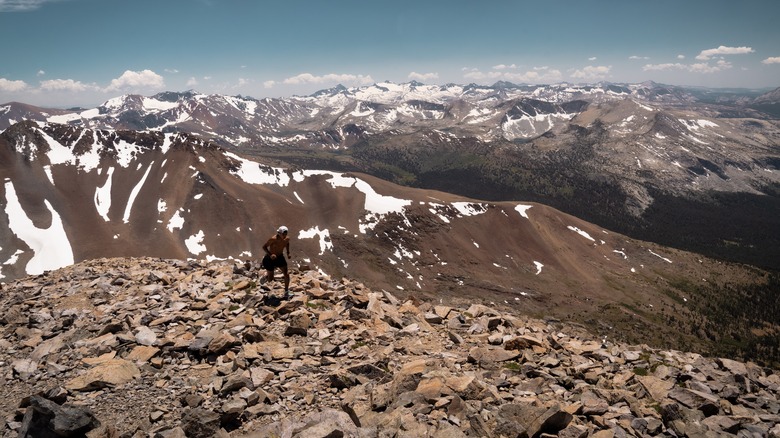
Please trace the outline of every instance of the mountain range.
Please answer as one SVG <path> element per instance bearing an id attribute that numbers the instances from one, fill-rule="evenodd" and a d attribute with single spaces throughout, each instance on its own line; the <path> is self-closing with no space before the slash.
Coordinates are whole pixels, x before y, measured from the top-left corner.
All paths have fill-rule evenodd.
<path id="1" fill-rule="evenodd" d="M 726 352 L 733 356 L 777 360 L 777 275 L 763 269 L 778 268 L 780 245 L 778 121 L 753 104 L 771 105 L 771 97 L 669 87 L 657 84 L 531 87 L 500 83 L 492 87 L 385 83 L 356 89 L 338 87 L 309 96 L 274 99 L 201 95 L 194 92 L 117 97 L 94 109 L 51 110 L 15 103 L 0 106 L 0 176 L 3 180 L 0 237 L 0 275 L 6 280 L 38 274 L 82 260 L 122 256 L 251 260 L 259 258 L 262 245 L 282 223 L 292 229 L 292 263 L 337 276 L 350 274 L 374 288 L 450 301 L 474 296 L 533 315 L 575 320 L 606 336 L 673 347 Z"/>
<path id="2" fill-rule="evenodd" d="M 438 190 L 473 198 L 494 201 L 522 200 L 543 203 L 586 220 L 630 236 L 716 257 L 776 270 L 780 268 L 780 164 L 777 90 L 726 90 L 669 86 L 655 83 L 525 86 L 502 82 L 489 87 L 474 85 L 425 85 L 413 82 L 404 84 L 382 83 L 360 88 L 335 87 L 307 96 L 259 100 L 248 97 L 165 92 L 154 96 L 124 95 L 91 109 L 65 110 L 42 109 L 16 103 L 0 106 L 0 130 L 20 120 L 36 120 L 94 129 L 190 133 L 272 166 L 362 172 L 406 186 Z"/>

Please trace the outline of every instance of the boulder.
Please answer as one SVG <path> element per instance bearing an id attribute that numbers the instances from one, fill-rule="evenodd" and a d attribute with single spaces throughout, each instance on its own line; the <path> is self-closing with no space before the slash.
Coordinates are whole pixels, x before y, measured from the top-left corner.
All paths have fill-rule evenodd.
<path id="1" fill-rule="evenodd" d="M 61 406 L 54 402 L 38 396 L 34 396 L 30 398 L 18 437 L 24 438 L 84 437 L 88 432 L 99 427 L 100 423 L 90 410 L 85 408 L 67 405 Z"/>

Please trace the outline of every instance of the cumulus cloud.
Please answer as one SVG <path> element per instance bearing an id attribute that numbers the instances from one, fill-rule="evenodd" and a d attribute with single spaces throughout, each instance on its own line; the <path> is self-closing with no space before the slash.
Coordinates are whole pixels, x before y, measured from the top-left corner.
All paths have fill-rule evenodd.
<path id="1" fill-rule="evenodd" d="M 706 61 L 710 60 L 713 56 L 724 55 L 734 55 L 752 53 L 755 51 L 749 47 L 734 47 L 720 46 L 717 48 L 703 50 L 700 54 L 696 56 L 696 59 L 702 61 Z"/>
<path id="2" fill-rule="evenodd" d="M 334 83 L 345 83 L 363 85 L 368 85 L 375 82 L 370 75 L 335 74 L 329 74 L 321 76 L 316 76 L 309 73 L 303 73 L 296 76 L 284 79 L 283 83 L 289 85 L 311 84 Z"/>
<path id="3" fill-rule="evenodd" d="M 591 57 L 587 59 L 591 62 L 593 62 L 597 60 L 597 57 Z"/>
<path id="4" fill-rule="evenodd" d="M 40 82 L 40 89 L 43 91 L 60 91 L 75 92 L 94 91 L 99 90 L 99 87 L 95 85 L 85 84 L 81 82 L 70 79 L 54 79 Z"/>
<path id="5" fill-rule="evenodd" d="M 37 77 L 44 76 L 46 74 L 44 70 L 39 70 L 36 75 L 39 76 Z"/>
<path id="6" fill-rule="evenodd" d="M 533 83 L 556 82 L 561 80 L 562 74 L 559 70 L 551 69 L 547 66 L 541 67 L 535 67 L 531 70 L 525 72 L 515 71 L 511 69 L 504 71 L 504 69 L 497 69 L 495 65 L 492 71 L 487 72 L 483 72 L 477 69 L 464 69 L 464 78 L 475 81 L 493 81 L 504 80 L 517 83 Z"/>
<path id="7" fill-rule="evenodd" d="M 679 54 L 678 56 L 677 54 L 677 59 L 678 59 L 682 60 L 686 58 L 685 55 Z"/>
<path id="8" fill-rule="evenodd" d="M 9 80 L 4 78 L 0 78 L 0 91 L 11 92 L 16 92 L 24 90 L 29 86 L 23 81 L 19 80 Z"/>
<path id="9" fill-rule="evenodd" d="M 640 56 L 634 55 L 629 57 L 630 60 L 649 60 L 650 58 L 646 56 Z"/>
<path id="10" fill-rule="evenodd" d="M 186 83 L 187 87 L 194 87 L 198 85 L 198 82 L 196 78 L 194 77 L 190 77 Z"/>
<path id="11" fill-rule="evenodd" d="M 689 65 L 690 71 L 696 73 L 714 73 L 719 72 L 725 70 L 731 69 L 733 65 L 731 63 L 724 60 L 719 60 L 715 65 L 711 65 L 707 63 L 698 63 Z"/>
<path id="12" fill-rule="evenodd" d="M 141 71 L 133 71 L 127 70 L 118 78 L 112 80 L 110 84 L 105 90 L 107 92 L 123 90 L 144 89 L 161 89 L 165 86 L 163 77 L 149 69 Z"/>
<path id="13" fill-rule="evenodd" d="M 643 66 L 643 71 L 655 71 L 676 70 L 688 70 L 688 65 L 680 63 L 663 63 L 661 64 L 647 64 Z"/>
<path id="14" fill-rule="evenodd" d="M 276 81 L 272 80 L 268 80 L 263 83 L 264 87 L 264 88 L 268 89 L 272 88 L 276 85 Z"/>
<path id="15" fill-rule="evenodd" d="M 479 81 L 488 80 L 496 80 L 503 77 L 504 73 L 497 71 L 483 72 L 477 69 L 468 70 L 463 76 L 463 77 L 467 79 Z"/>
<path id="16" fill-rule="evenodd" d="M 58 0 L 0 0 L 0 13 L 5 12 L 21 12 L 32 11 L 40 8 L 43 4 Z"/>
<path id="17" fill-rule="evenodd" d="M 414 80 L 422 82 L 429 81 L 436 81 L 439 77 L 438 73 L 430 72 L 432 73 L 424 73 L 410 72 L 408 76 L 409 80 Z"/>
<path id="18" fill-rule="evenodd" d="M 603 80 L 609 77 L 610 69 L 611 71 L 612 66 L 587 66 L 580 70 L 575 70 L 570 76 L 575 79 L 579 79 L 588 81 Z"/>
<path id="19" fill-rule="evenodd" d="M 648 64 L 642 67 L 644 71 L 660 71 L 677 70 L 686 71 L 694 73 L 699 73 L 710 74 L 730 69 L 734 66 L 730 62 L 723 60 L 719 60 L 713 65 L 706 63 L 698 63 L 690 64 L 676 63 Z"/>
<path id="20" fill-rule="evenodd" d="M 761 62 L 764 64 L 780 64 L 780 57 L 770 57 L 765 59 Z"/>
<path id="21" fill-rule="evenodd" d="M 492 67 L 495 71 L 496 70 L 517 69 L 518 68 L 515 64 L 507 65 L 503 64 L 499 64 Z"/>

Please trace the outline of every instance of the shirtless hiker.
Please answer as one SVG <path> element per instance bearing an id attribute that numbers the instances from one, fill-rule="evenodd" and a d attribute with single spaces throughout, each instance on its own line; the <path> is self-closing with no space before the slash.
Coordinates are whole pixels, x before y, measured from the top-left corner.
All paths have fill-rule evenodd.
<path id="1" fill-rule="evenodd" d="M 267 270 L 266 280 L 269 282 L 273 281 L 274 271 L 277 267 L 281 269 L 284 277 L 285 289 L 285 298 L 289 298 L 289 286 L 290 280 L 287 263 L 283 253 L 286 249 L 288 259 L 290 256 L 288 230 L 286 226 L 280 226 L 275 235 L 270 238 L 262 247 L 266 254 L 262 261 L 262 266 Z"/>

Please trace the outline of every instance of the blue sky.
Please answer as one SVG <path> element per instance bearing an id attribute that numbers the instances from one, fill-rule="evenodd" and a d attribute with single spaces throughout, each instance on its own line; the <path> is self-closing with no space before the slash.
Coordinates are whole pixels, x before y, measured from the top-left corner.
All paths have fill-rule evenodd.
<path id="1" fill-rule="evenodd" d="M 196 91 L 262 98 L 309 94 L 340 83 L 350 87 L 388 81 L 399 83 L 415 80 L 430 84 L 492 84 L 499 80 L 530 84 L 547 83 L 640 82 L 648 80 L 669 84 L 720 87 L 780 87 L 780 0 L 489 0 L 358 0 L 0 0 L 0 103 L 18 101 L 49 107 L 94 106 L 114 96 L 130 93 L 150 95 L 160 91 Z"/>

